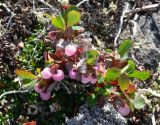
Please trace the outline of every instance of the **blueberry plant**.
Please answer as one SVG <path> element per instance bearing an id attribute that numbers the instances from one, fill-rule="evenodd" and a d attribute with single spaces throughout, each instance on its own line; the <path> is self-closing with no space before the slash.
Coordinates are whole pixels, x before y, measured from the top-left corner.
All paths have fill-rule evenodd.
<path id="1" fill-rule="evenodd" d="M 135 62 L 128 58 L 128 53 L 131 47 L 133 42 L 131 40 L 127 39 L 123 41 L 116 51 L 109 49 L 102 50 L 93 46 L 89 47 L 86 50 L 87 43 L 90 39 L 84 42 L 81 37 L 85 32 L 83 27 L 79 26 L 80 22 L 81 15 L 79 10 L 76 6 L 70 5 L 62 6 L 60 13 L 56 16 L 45 14 L 45 16 L 51 19 L 51 23 L 53 26 L 53 30 L 48 33 L 48 37 L 51 42 L 51 46 L 54 51 L 53 53 L 49 52 L 44 53 L 45 68 L 41 69 L 41 68 L 38 69 L 33 73 L 29 71 L 17 69 L 15 73 L 24 79 L 24 83 L 23 87 L 27 89 L 34 89 L 40 96 L 43 101 L 54 100 L 59 108 L 63 105 L 66 105 L 61 103 L 62 96 L 57 95 L 62 91 L 62 84 L 67 92 L 73 96 L 75 92 L 84 95 L 83 101 L 87 102 L 91 106 L 100 105 L 98 106 L 103 106 L 106 99 L 113 104 L 116 110 L 123 116 L 127 116 L 131 113 L 136 109 L 140 109 L 144 107 L 145 101 L 137 91 L 137 86 L 140 81 L 146 80 L 150 77 L 150 73 L 147 71 L 138 71 Z M 63 95 L 64 100 L 65 95 Z"/>

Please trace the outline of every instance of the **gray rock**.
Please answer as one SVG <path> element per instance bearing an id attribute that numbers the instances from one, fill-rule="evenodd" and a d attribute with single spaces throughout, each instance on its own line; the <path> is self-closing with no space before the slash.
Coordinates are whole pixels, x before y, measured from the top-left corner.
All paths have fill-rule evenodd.
<path id="1" fill-rule="evenodd" d="M 137 45 L 135 46 L 134 47 L 134 53 L 135 57 L 139 62 L 147 68 L 155 71 L 158 66 L 158 64 L 160 61 L 160 11 L 156 12 L 148 13 L 147 14 L 139 16 L 138 20 L 136 21 L 137 23 L 137 27 L 136 34 L 134 38 L 134 45 Z M 121 35 L 121 40 L 123 39 L 130 38 L 132 33 L 131 29 L 129 25 L 127 25 L 127 26 L 123 31 Z"/>
<path id="2" fill-rule="evenodd" d="M 66 119 L 66 124 L 69 125 L 127 125 L 127 120 L 124 118 L 119 114 L 118 114 L 110 103 L 106 103 L 103 108 L 95 107 L 90 108 L 87 104 L 83 105 L 79 108 L 79 113 L 75 117 L 70 119 Z"/>

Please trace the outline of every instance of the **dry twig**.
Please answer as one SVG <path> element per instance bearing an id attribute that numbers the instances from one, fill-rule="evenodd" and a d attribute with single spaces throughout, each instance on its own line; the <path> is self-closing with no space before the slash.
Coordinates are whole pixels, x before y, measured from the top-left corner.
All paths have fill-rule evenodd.
<path id="1" fill-rule="evenodd" d="M 12 19 L 15 15 L 15 13 L 10 10 L 7 6 L 6 4 L 2 3 L 0 3 L 0 6 L 3 6 L 10 14 L 11 12 L 11 15 L 8 21 L 6 29 L 8 29 L 10 24 L 11 24 L 11 21 Z M 5 31 L 6 33 L 6 30 Z"/>
<path id="2" fill-rule="evenodd" d="M 56 12 L 59 13 L 59 10 L 55 8 L 51 5 L 43 0 L 37 0 L 40 2 L 51 9 L 51 10 Z"/>
<path id="3" fill-rule="evenodd" d="M 127 12 L 129 7 L 129 3 L 126 2 L 125 5 L 123 12 L 120 18 L 120 24 L 118 32 L 114 40 L 114 47 L 117 48 L 118 44 L 117 46 L 117 41 L 119 37 L 122 30 L 124 17 L 126 13 Z"/>
<path id="4" fill-rule="evenodd" d="M 30 91 L 28 90 L 21 90 L 17 91 L 13 90 L 15 91 L 9 91 L 4 93 L 0 95 L 0 99 L 4 96 L 11 94 L 22 93 L 26 93 Z"/>
<path id="5" fill-rule="evenodd" d="M 132 14 L 144 11 L 153 10 L 157 9 L 160 5 L 160 4 L 151 4 L 153 5 L 149 5 L 139 8 L 137 8 L 128 12 L 126 12 L 127 16 L 129 14 Z"/>
<path id="6" fill-rule="evenodd" d="M 76 5 L 78 7 L 85 2 L 89 2 L 89 0 L 83 0 Z"/>
<path id="7" fill-rule="evenodd" d="M 145 93 L 149 93 L 156 97 L 160 98 L 160 93 L 157 93 L 157 92 L 150 89 L 138 89 L 139 92 Z"/>

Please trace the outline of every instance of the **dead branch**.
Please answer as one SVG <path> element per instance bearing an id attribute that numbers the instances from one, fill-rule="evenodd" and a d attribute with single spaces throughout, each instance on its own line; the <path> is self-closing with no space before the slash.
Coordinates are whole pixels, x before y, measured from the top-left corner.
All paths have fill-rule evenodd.
<path id="1" fill-rule="evenodd" d="M 78 7 L 85 2 L 89 2 L 89 0 L 83 0 L 76 5 Z"/>
<path id="2" fill-rule="evenodd" d="M 26 93 L 30 91 L 28 90 L 21 90 L 17 91 L 13 90 L 15 91 L 9 91 L 4 93 L 0 95 L 0 99 L 4 96 L 11 94 L 22 93 Z"/>
<path id="3" fill-rule="evenodd" d="M 132 14 L 144 11 L 153 10 L 157 9 L 160 5 L 160 4 L 151 4 L 153 5 L 149 5 L 139 8 L 137 8 L 133 10 L 126 12 L 126 15 Z"/>
<path id="4" fill-rule="evenodd" d="M 145 93 L 149 93 L 156 97 L 160 98 L 160 93 L 157 93 L 157 92 L 150 89 L 138 89 L 139 92 Z"/>
<path id="5" fill-rule="evenodd" d="M 51 5 L 43 0 L 37 0 L 40 2 L 51 9 L 51 10 L 56 12 L 59 13 L 59 10 L 55 8 Z"/>
<path id="6" fill-rule="evenodd" d="M 118 32 L 114 40 L 114 45 L 115 49 L 118 45 L 117 46 L 117 41 L 119 37 L 122 30 L 123 25 L 123 21 L 126 13 L 127 12 L 129 7 L 129 3 L 126 2 L 125 5 L 122 15 L 120 18 L 120 24 Z"/>

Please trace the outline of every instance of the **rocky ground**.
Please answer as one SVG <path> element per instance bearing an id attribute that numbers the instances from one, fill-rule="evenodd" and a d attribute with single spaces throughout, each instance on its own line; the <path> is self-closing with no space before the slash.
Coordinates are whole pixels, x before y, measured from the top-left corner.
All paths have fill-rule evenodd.
<path id="1" fill-rule="evenodd" d="M 0 3 L 0 79 L 3 79 L 5 77 L 14 78 L 14 70 L 21 65 L 16 58 L 17 53 L 20 52 L 20 48 L 19 43 L 23 43 L 26 38 L 36 33 L 35 30 L 38 26 L 38 24 L 43 24 L 44 23 L 39 23 L 39 19 L 35 13 L 33 13 L 33 0 L 10 0 L 6 1 L 2 0 Z M 160 6 L 150 10 L 141 11 L 136 13 L 125 15 L 123 20 L 123 24 L 122 31 L 117 42 L 121 42 L 121 40 L 127 38 L 131 38 L 134 42 L 133 50 L 130 56 L 136 61 L 139 66 L 143 66 L 149 70 L 153 73 L 153 78 L 147 82 L 142 84 L 140 87 L 145 88 L 154 88 L 155 84 L 159 87 L 155 89 L 159 88 L 160 81 L 158 78 L 160 74 L 158 68 L 160 64 Z M 114 48 L 114 40 L 118 32 L 120 24 L 120 19 L 122 14 L 124 10 L 125 0 L 90 0 L 80 7 L 82 14 L 82 21 L 81 23 L 90 34 L 93 40 L 93 44 L 102 48 Z M 157 125 L 160 124 L 160 111 L 157 98 L 151 96 L 150 99 L 155 101 L 151 101 L 152 104 L 158 106 L 153 114 L 147 107 L 140 113 L 140 115 L 138 111 L 132 118 L 127 119 L 123 118 L 115 111 L 111 105 L 107 103 L 102 109 L 96 108 L 89 109 L 87 105 L 80 106 L 78 115 L 70 119 L 66 119 L 66 124 L 71 125 L 95 125 L 93 124 L 102 125 L 120 125 L 133 124 L 152 125 L 153 121 L 150 116 L 154 115 Z M 158 4 L 160 5 L 160 1 L 156 0 L 128 0 L 129 4 L 128 10 L 131 11 L 137 8 L 153 4 Z M 36 8 L 44 8 L 46 7 L 43 3 L 39 2 L 35 2 Z M 52 1 L 47 1 L 56 8 L 59 6 L 58 2 Z M 70 0 L 70 4 L 77 4 L 82 0 Z M 13 13 L 15 15 L 12 17 Z M 47 11 L 41 10 L 45 12 Z"/>

